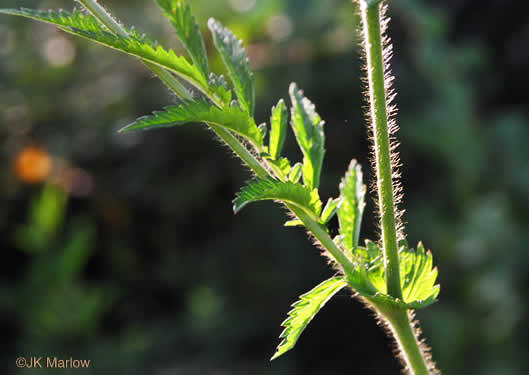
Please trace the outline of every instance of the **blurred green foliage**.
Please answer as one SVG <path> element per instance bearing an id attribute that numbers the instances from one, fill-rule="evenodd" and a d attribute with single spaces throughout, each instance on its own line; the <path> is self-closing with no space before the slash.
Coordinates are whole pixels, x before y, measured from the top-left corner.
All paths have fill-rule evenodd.
<path id="1" fill-rule="evenodd" d="M 0 324 L 8 347 L 1 355 L 3 373 L 16 373 L 15 360 L 18 355 L 53 355 L 93 360 L 92 374 L 295 374 L 398 373 L 399 364 L 395 363 L 381 331 L 345 293 L 325 307 L 295 351 L 270 365 L 269 361 L 289 303 L 329 273 L 301 231 L 282 227 L 284 213 L 267 203 L 233 217 L 230 200 L 249 175 L 203 127 L 193 126 L 156 132 L 120 135 L 115 131 L 139 116 L 161 108 L 174 98 L 138 61 L 59 32 L 51 27 L 15 18 L 0 18 L 0 154 L 2 158 L 0 194 L 3 261 L 0 267 Z M 529 218 L 529 128 L 526 85 L 529 61 L 522 42 L 527 36 L 527 23 L 520 5 L 483 1 L 476 19 L 472 2 L 402 0 L 392 2 L 390 32 L 395 44 L 394 71 L 397 89 L 408 242 L 424 241 L 440 265 L 441 302 L 418 314 L 437 361 L 446 374 L 521 374 L 529 372 L 528 350 Z M 256 72 L 257 95 L 256 118 L 267 122 L 270 107 L 286 96 L 289 82 L 294 80 L 316 104 L 326 123 L 328 150 L 322 174 L 322 200 L 337 193 L 337 183 L 353 154 L 366 166 L 369 152 L 362 110 L 362 90 L 356 33 L 358 20 L 349 1 L 195 0 L 191 4 L 206 36 L 208 51 L 213 50 L 205 22 L 210 15 L 219 19 L 245 41 Z M 181 52 L 170 27 L 153 1 L 109 0 L 103 2 L 126 24 L 155 35 L 160 42 Z M 16 177 L 12 164 L 20 150 L 35 144 L 45 148 L 53 158 L 59 184 L 26 185 Z M 73 8 L 70 0 L 3 0 L 2 7 Z M 375 238 L 372 202 L 368 201 L 362 235 Z M 358 334 L 365 338 L 363 348 L 349 345 Z M 293 139 L 286 139 L 286 154 L 297 152 Z M 350 326 L 350 332 L 334 331 L 334 327 Z"/>

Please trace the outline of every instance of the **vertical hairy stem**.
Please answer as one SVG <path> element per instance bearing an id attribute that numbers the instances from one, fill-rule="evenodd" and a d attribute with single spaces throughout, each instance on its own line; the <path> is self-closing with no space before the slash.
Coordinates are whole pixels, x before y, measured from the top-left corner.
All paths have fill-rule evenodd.
<path id="1" fill-rule="evenodd" d="M 367 71 L 368 75 L 371 123 L 373 130 L 378 195 L 385 265 L 387 290 L 389 295 L 401 299 L 402 295 L 400 283 L 400 277 L 393 188 L 390 143 L 389 137 L 386 90 L 384 80 L 385 75 L 380 19 L 380 6 L 378 1 L 374 4 L 365 0 L 360 1 L 363 26 L 363 30 L 367 64 Z"/>
<path id="2" fill-rule="evenodd" d="M 403 350 L 403 360 L 405 361 L 407 369 L 414 375 L 428 375 L 430 374 L 424 354 L 421 350 L 415 334 L 412 328 L 407 312 L 404 310 L 400 310 L 384 316 L 387 320 L 399 347 Z"/>
<path id="3" fill-rule="evenodd" d="M 400 273 L 393 182 L 392 159 L 389 134 L 388 117 L 388 101 L 385 82 L 385 73 L 384 48 L 382 40 L 380 0 L 360 0 L 364 40 L 367 64 L 368 84 L 370 107 L 370 118 L 373 129 L 374 147 L 377 187 L 384 254 L 386 282 L 388 294 L 395 298 L 402 299 L 402 291 L 400 281 Z M 406 370 L 415 375 L 429 375 L 428 358 L 422 350 L 405 309 L 395 309 L 387 310 L 374 304 L 377 309 L 387 322 L 394 336 L 406 365 Z"/>

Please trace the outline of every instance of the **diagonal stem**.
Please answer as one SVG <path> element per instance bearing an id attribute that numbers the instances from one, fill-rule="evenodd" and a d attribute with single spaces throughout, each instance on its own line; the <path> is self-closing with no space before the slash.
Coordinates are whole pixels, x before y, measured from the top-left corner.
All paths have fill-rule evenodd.
<path id="1" fill-rule="evenodd" d="M 337 246 L 326 232 L 317 223 L 302 212 L 291 205 L 286 205 L 304 224 L 322 244 L 334 258 L 338 262 L 343 266 L 346 273 L 352 270 L 354 266 L 345 255 Z M 229 132 L 221 127 L 212 124 L 208 124 L 211 128 L 254 172 L 258 176 L 263 178 L 271 175 L 256 158 L 242 145 L 240 141 Z M 79 0 L 103 25 L 116 34 L 128 38 L 128 35 L 121 25 L 95 0 Z M 159 66 L 144 61 L 145 65 L 152 71 L 170 88 L 180 97 L 186 99 L 192 99 L 192 96 L 186 88 L 171 74 Z"/>
<path id="2" fill-rule="evenodd" d="M 125 30 L 96 0 L 77 0 L 87 9 L 105 26 L 111 31 L 117 35 L 126 38 L 130 37 Z M 144 64 L 155 74 L 172 90 L 180 97 L 184 99 L 192 99 L 191 93 L 184 87 L 180 81 L 171 74 L 159 66 L 143 60 Z"/>

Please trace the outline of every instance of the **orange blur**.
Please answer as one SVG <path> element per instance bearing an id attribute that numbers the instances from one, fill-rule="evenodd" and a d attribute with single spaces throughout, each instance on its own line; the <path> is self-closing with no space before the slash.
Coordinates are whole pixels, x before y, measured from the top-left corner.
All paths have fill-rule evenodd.
<path id="1" fill-rule="evenodd" d="M 27 183 L 38 183 L 47 179 L 51 173 L 52 165 L 52 160 L 49 154 L 43 148 L 35 146 L 27 146 L 17 153 L 13 164 L 15 172 L 18 178 Z"/>

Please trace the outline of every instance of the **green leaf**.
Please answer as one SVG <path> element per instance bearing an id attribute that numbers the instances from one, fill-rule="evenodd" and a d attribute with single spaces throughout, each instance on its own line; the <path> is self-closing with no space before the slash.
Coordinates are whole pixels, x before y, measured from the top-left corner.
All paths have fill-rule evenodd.
<path id="1" fill-rule="evenodd" d="M 245 137 L 258 147 L 263 145 L 262 135 L 252 118 L 245 112 L 241 110 L 238 106 L 219 108 L 204 101 L 182 101 L 180 104 L 166 107 L 164 111 L 158 111 L 149 116 L 145 116 L 138 119 L 133 123 L 120 130 L 123 132 L 142 129 L 144 130 L 164 127 L 170 127 L 195 122 L 204 122 L 218 125 Z"/>
<path id="2" fill-rule="evenodd" d="M 402 248 L 400 254 L 401 282 L 404 302 L 410 305 L 414 305 L 414 308 L 421 308 L 435 302 L 440 290 L 439 285 L 435 285 L 437 277 L 437 268 L 433 266 L 433 258 L 430 251 L 426 251 L 422 243 L 419 243 L 416 251 L 411 250 L 406 248 Z"/>
<path id="3" fill-rule="evenodd" d="M 303 92 L 297 88 L 296 84 L 292 83 L 289 89 L 292 105 L 291 124 L 293 129 L 299 146 L 304 156 L 303 167 L 303 176 L 304 184 L 310 188 L 318 188 L 320 177 L 325 151 L 324 146 L 325 137 L 323 128 L 324 122 L 321 118 L 315 111 L 315 106 L 308 99 L 303 96 Z"/>
<path id="4" fill-rule="evenodd" d="M 262 138 L 265 139 L 268 131 L 267 124 L 265 123 L 263 123 L 259 125 L 258 128 L 262 135 Z"/>
<path id="5" fill-rule="evenodd" d="M 191 57 L 194 64 L 202 74 L 204 78 L 207 78 L 209 70 L 207 55 L 203 39 L 198 25 L 187 1 L 183 0 L 157 0 L 158 4 L 165 14 L 171 21 L 180 40 Z"/>
<path id="6" fill-rule="evenodd" d="M 215 19 L 211 18 L 207 23 L 212 33 L 215 45 L 221 56 L 227 68 L 234 86 L 235 92 L 243 109 L 253 116 L 255 104 L 255 95 L 254 78 L 249 66 L 249 61 L 242 43 L 229 29 L 225 28 Z"/>
<path id="7" fill-rule="evenodd" d="M 348 170 L 341 182 L 339 187 L 340 191 L 340 196 L 343 201 L 337 211 L 339 222 L 339 231 L 344 237 L 344 246 L 347 251 L 358 246 L 361 225 L 363 212 L 365 205 L 365 199 L 366 187 L 362 181 L 362 173 L 361 166 L 353 159 L 350 163 Z"/>
<path id="8" fill-rule="evenodd" d="M 347 279 L 350 286 L 361 295 L 365 297 L 370 297 L 385 292 L 385 280 L 382 251 L 372 242 L 366 240 L 366 247 L 358 247 L 348 252 L 354 267 L 353 271 L 349 273 Z M 337 238 L 343 242 L 343 235 Z M 384 288 L 382 292 L 380 287 Z"/>
<path id="9" fill-rule="evenodd" d="M 270 154 L 273 159 L 277 159 L 281 153 L 283 148 L 286 137 L 287 127 L 288 113 L 287 108 L 282 98 L 276 106 L 272 108 L 271 124 L 271 128 L 269 146 Z"/>
<path id="10" fill-rule="evenodd" d="M 270 156 L 265 157 L 265 158 L 270 166 L 278 177 L 281 179 L 286 179 L 290 171 L 291 167 L 289 160 L 283 157 L 280 158 L 276 160 L 273 160 Z"/>
<path id="11" fill-rule="evenodd" d="M 300 179 L 302 174 L 302 170 L 303 164 L 299 163 L 296 163 L 291 169 L 289 175 L 289 181 L 293 182 L 294 183 L 298 183 Z"/>
<path id="12" fill-rule="evenodd" d="M 218 76 L 213 73 L 210 73 L 208 82 L 209 84 L 209 92 L 212 97 L 214 101 L 219 102 L 222 106 L 229 105 L 232 101 L 232 93 L 228 86 L 227 82 L 225 80 L 223 75 Z"/>
<path id="13" fill-rule="evenodd" d="M 341 203 L 341 198 L 334 198 L 336 199 L 329 198 L 328 202 L 324 208 L 320 219 L 320 223 L 325 224 L 327 224 L 332 218 L 336 212 L 338 207 L 339 203 Z"/>
<path id="14" fill-rule="evenodd" d="M 302 209 L 316 221 L 318 221 L 321 212 L 322 204 L 317 189 L 311 190 L 300 184 L 296 184 L 289 182 L 283 182 L 270 178 L 258 179 L 251 182 L 238 193 L 234 202 L 234 212 L 236 213 L 249 203 L 264 200 L 277 200 L 294 205 Z"/>
<path id="15" fill-rule="evenodd" d="M 1 13 L 21 16 L 57 25 L 60 29 L 69 33 L 86 38 L 106 46 L 134 56 L 167 69 L 175 73 L 179 76 L 204 92 L 208 93 L 208 84 L 207 80 L 199 69 L 195 66 L 189 63 L 185 58 L 177 56 L 173 50 L 166 50 L 151 40 L 131 29 L 125 29 L 130 38 L 115 35 L 105 29 L 93 16 L 84 14 L 77 10 L 75 10 L 71 13 L 61 10 L 57 11 L 39 11 L 23 8 L 19 10 L 11 9 L 0 10 Z"/>
<path id="16" fill-rule="evenodd" d="M 331 298 L 347 284 L 343 278 L 339 277 L 334 277 L 323 282 L 307 293 L 302 295 L 298 301 L 292 305 L 293 309 L 288 313 L 288 317 L 282 324 L 284 329 L 280 336 L 282 340 L 271 360 L 273 360 L 277 358 L 293 348 L 302 333 L 313 318 L 327 302 Z"/>
<path id="17" fill-rule="evenodd" d="M 289 227 L 304 226 L 303 222 L 301 220 L 297 219 L 292 219 L 294 220 L 289 220 L 284 223 L 284 225 L 285 227 Z"/>
<path id="18" fill-rule="evenodd" d="M 439 292 L 439 285 L 435 285 L 437 274 L 437 270 L 433 265 L 432 253 L 425 251 L 424 246 L 420 242 L 416 251 L 402 246 L 399 253 L 400 262 L 401 284 L 403 299 L 396 299 L 387 294 L 387 289 L 382 250 L 373 242 L 366 240 L 366 247 L 358 247 L 353 250 L 351 258 L 355 268 L 348 279 L 349 285 L 362 296 L 366 297 L 377 304 L 404 309 L 421 309 L 435 302 Z"/>

